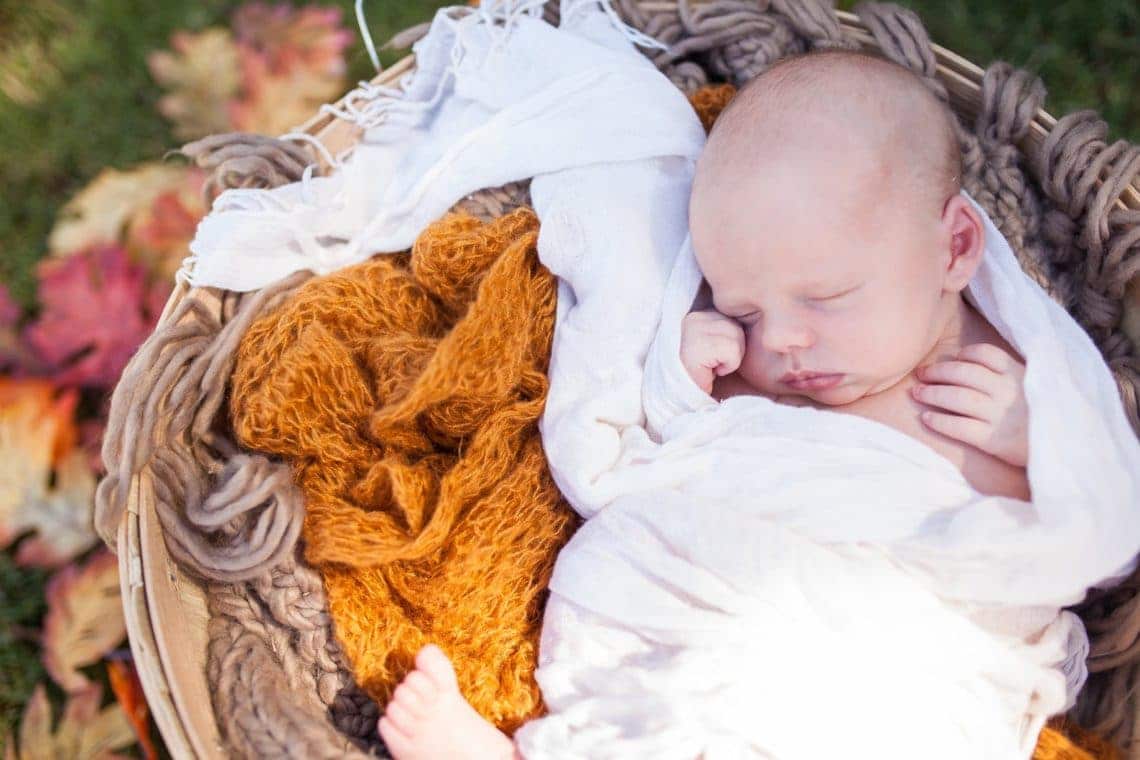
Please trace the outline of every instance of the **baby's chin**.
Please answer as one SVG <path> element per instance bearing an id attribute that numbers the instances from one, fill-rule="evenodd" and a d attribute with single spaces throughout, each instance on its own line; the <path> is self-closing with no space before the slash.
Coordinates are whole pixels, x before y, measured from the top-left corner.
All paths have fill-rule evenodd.
<path id="1" fill-rule="evenodd" d="M 845 378 L 843 382 L 832 388 L 813 390 L 798 390 L 792 391 L 782 384 L 776 383 L 776 387 L 769 390 L 768 394 L 775 402 L 795 406 L 818 406 L 837 407 L 849 404 L 862 398 L 864 394 L 859 386 Z"/>

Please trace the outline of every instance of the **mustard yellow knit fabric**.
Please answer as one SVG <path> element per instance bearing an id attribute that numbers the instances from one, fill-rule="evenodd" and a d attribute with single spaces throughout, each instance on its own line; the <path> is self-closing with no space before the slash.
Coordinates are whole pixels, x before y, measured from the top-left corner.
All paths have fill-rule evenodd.
<path id="1" fill-rule="evenodd" d="M 520 209 L 488 224 L 466 215 L 451 215 L 428 227 L 408 254 L 387 255 L 304 284 L 285 305 L 252 325 L 239 348 L 230 406 L 234 431 L 241 445 L 290 459 L 306 501 L 305 558 L 324 575 L 335 632 L 362 687 L 383 705 L 425 643 L 436 642 L 454 661 L 462 692 L 480 713 L 508 733 L 543 709 L 534 674 L 541 617 L 553 559 L 579 523 L 549 476 L 536 425 L 544 404 L 556 298 L 555 281 L 536 257 L 537 219 L 530 209 Z"/>
<path id="2" fill-rule="evenodd" d="M 465 214 L 450 214 L 424 231 L 410 253 L 387 255 L 304 284 L 284 305 L 255 323 L 241 342 L 229 403 L 233 430 L 241 445 L 289 459 L 306 500 L 305 559 L 323 573 L 335 632 L 362 687 L 382 705 L 413 665 L 414 654 L 427 642 L 437 643 L 452 658 L 463 694 L 480 714 L 508 733 L 545 711 L 533 674 L 546 587 L 557 553 L 580 524 L 549 476 L 537 429 L 547 390 L 546 376 L 556 303 L 555 279 L 536 260 L 537 220 L 531 209 L 519 209 L 487 224 Z M 1120 757 L 1111 746 L 1073 726 L 1054 721 L 1043 731 L 1033 760 L 1104 760 Z M 729 84 L 699 89 L 690 99 L 708 130 L 736 91 Z"/>

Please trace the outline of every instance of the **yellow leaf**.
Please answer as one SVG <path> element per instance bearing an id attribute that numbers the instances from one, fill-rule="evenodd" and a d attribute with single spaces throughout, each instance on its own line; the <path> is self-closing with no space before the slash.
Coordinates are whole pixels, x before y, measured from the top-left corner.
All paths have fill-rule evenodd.
<path id="1" fill-rule="evenodd" d="M 85 689 L 90 683 L 78 669 L 97 662 L 124 639 L 126 631 L 120 600 L 117 559 L 105 548 L 94 555 L 81 569 L 72 564 L 51 577 L 46 589 L 48 607 L 43 630 L 43 662 L 48 672 L 60 687 L 69 693 Z"/>
<path id="2" fill-rule="evenodd" d="M 25 710 L 20 731 L 19 748 L 13 749 L 10 742 L 5 752 L 5 759 L 23 760 L 108 760 L 114 756 L 111 751 L 131 745 L 134 739 L 133 732 L 122 710 L 114 702 L 100 712 L 101 686 L 93 684 L 74 694 L 70 695 L 59 724 L 53 734 L 51 723 L 51 711 L 42 683 L 36 688 Z"/>
<path id="3" fill-rule="evenodd" d="M 14 102 L 25 107 L 32 107 L 41 103 L 46 95 L 51 94 L 62 82 L 63 78 L 59 69 L 49 57 L 43 43 L 35 39 L 24 39 L 0 50 L 0 91 Z"/>
<path id="4" fill-rule="evenodd" d="M 35 689 L 22 717 L 20 729 L 20 747 L 19 756 L 21 760 L 31 760 L 35 758 L 52 758 L 48 750 L 52 743 L 51 730 L 51 711 L 43 685 L 39 684 Z"/>
<path id="5" fill-rule="evenodd" d="M 78 396 L 75 390 L 60 392 L 47 380 L 0 378 L 0 549 L 5 548 L 26 531 L 35 534 L 21 542 L 17 554 L 17 563 L 24 565 L 53 566 L 65 562 L 93 545 L 97 539 L 92 522 L 95 477 L 85 452 L 76 447 L 77 433 L 74 416 Z"/>
<path id="6" fill-rule="evenodd" d="M 49 252 L 54 255 L 67 255 L 95 245 L 117 243 L 121 240 L 127 221 L 142 208 L 149 206 L 159 194 L 176 186 L 183 180 L 189 168 L 183 166 L 149 163 L 128 171 L 123 171 L 107 168 L 63 207 L 49 236 Z"/>
<path id="7" fill-rule="evenodd" d="M 240 71 L 236 46 L 230 31 L 220 28 L 209 28 L 198 33 L 176 32 L 170 40 L 174 51 L 157 51 L 148 56 L 147 62 L 153 78 L 169 92 L 159 100 L 158 109 L 173 125 L 173 131 L 178 138 L 188 140 L 219 132 L 232 131 L 226 103 L 237 93 L 240 83 Z"/>

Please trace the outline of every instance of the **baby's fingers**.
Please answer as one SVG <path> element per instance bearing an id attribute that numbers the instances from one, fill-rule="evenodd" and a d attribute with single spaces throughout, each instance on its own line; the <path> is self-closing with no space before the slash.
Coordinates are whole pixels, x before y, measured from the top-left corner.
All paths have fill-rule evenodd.
<path id="1" fill-rule="evenodd" d="M 992 427 L 990 423 L 968 417 L 930 411 L 924 411 L 920 416 L 923 423 L 932 430 L 948 437 L 971 445 L 985 451 L 992 435 Z"/>
<path id="2" fill-rule="evenodd" d="M 937 362 L 920 368 L 916 371 L 916 376 L 925 383 L 940 383 L 973 388 L 994 397 L 1002 379 L 1000 375 L 988 367 L 969 361 L 950 361 Z"/>
<path id="3" fill-rule="evenodd" d="M 912 394 L 921 403 L 980 420 L 993 421 L 993 400 L 988 394 L 972 388 L 949 385 L 930 385 L 919 383 L 912 388 Z"/>
<path id="4" fill-rule="evenodd" d="M 1019 377 L 1024 373 L 1024 365 L 1009 353 L 995 345 L 984 343 L 976 343 L 964 347 L 958 352 L 957 357 L 963 360 L 974 362 L 987 367 L 998 374 L 1014 374 Z"/>

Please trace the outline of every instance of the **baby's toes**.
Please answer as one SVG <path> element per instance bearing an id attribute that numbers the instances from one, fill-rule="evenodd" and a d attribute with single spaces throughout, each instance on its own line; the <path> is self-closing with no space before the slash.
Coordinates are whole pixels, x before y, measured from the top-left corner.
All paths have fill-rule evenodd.
<path id="1" fill-rule="evenodd" d="M 437 688 L 448 691 L 458 691 L 457 679 L 453 668 L 445 653 L 437 645 L 429 644 L 422 648 L 416 657 L 417 669 L 425 673 Z"/>
<path id="2" fill-rule="evenodd" d="M 399 757 L 407 754 L 414 746 L 413 740 L 393 722 L 389 715 L 385 714 L 379 719 L 378 730 L 382 739 L 390 754 Z"/>
<path id="3" fill-rule="evenodd" d="M 402 689 L 410 697 L 414 698 L 422 705 L 430 705 L 438 698 L 440 691 L 438 686 L 424 673 L 418 670 L 412 670 L 404 679 L 396 691 L 397 695 Z"/>
<path id="4" fill-rule="evenodd" d="M 418 719 L 424 715 L 431 700 L 425 699 L 415 692 L 414 688 L 408 685 L 406 678 L 396 689 L 389 704 L 389 710 L 393 706 L 399 707 L 401 711 Z"/>
<path id="5" fill-rule="evenodd" d="M 386 706 L 384 714 L 394 726 L 403 734 L 410 737 L 415 737 L 419 723 L 419 716 L 416 714 L 404 703 L 393 701 Z"/>

